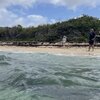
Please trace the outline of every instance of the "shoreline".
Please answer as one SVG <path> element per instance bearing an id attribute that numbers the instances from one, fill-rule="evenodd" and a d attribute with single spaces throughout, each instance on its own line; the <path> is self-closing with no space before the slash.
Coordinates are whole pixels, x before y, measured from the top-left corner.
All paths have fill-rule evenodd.
<path id="1" fill-rule="evenodd" d="M 46 46 L 47 47 L 51 46 L 56 47 L 63 47 L 63 45 L 67 47 L 86 47 L 90 44 L 86 43 L 73 43 L 67 42 L 63 44 L 61 43 L 63 42 L 48 43 L 50 42 L 39 42 L 25 41 L 12 41 L 14 42 L 8 41 L 4 42 L 0 41 L 0 46 L 21 46 L 30 47 L 28 46 L 33 47 L 41 47 Z M 94 44 L 96 47 L 100 47 L 100 43 L 96 43 Z"/>
<path id="2" fill-rule="evenodd" d="M 5 52 L 20 53 L 42 53 L 57 54 L 61 55 L 76 56 L 100 56 L 100 47 L 95 47 L 94 51 L 88 51 L 88 47 L 55 47 L 51 46 L 49 47 L 45 46 L 39 47 L 32 47 L 18 46 L 0 46 L 0 52 Z"/>

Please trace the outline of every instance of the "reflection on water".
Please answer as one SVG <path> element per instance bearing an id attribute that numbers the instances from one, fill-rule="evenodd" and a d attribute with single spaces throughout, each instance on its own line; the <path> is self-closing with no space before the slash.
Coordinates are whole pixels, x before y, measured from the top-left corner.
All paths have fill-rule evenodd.
<path id="1" fill-rule="evenodd" d="M 100 96 L 100 58 L 98 57 L 84 57 L 72 56 L 74 57 L 68 56 L 63 56 L 40 53 L 16 53 L 12 53 L 0 52 L 0 100 L 99 100 Z"/>

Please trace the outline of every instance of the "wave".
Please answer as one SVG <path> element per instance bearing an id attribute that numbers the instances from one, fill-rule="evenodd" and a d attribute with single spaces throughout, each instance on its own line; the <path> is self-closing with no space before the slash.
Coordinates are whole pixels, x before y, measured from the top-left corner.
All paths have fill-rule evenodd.
<path id="1" fill-rule="evenodd" d="M 91 97 L 91 100 L 92 100 L 95 94 L 98 98 L 98 94 L 100 89 L 100 59 L 96 57 L 85 57 L 73 56 L 57 55 L 46 53 L 16 53 L 5 53 L 3 52 L 0 56 L 0 100 L 43 100 L 66 100 L 66 98 L 72 100 L 80 100 L 80 98 L 83 98 L 83 100 L 89 100 Z"/>

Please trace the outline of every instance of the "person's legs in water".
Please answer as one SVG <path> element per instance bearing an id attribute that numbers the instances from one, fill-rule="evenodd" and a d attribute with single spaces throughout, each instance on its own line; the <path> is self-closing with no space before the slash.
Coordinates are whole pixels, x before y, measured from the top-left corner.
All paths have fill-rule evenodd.
<path id="1" fill-rule="evenodd" d="M 89 47 L 88 51 L 90 51 L 92 49 L 93 52 L 94 50 L 94 41 L 92 40 L 90 41 L 89 42 Z"/>
<path id="2" fill-rule="evenodd" d="M 89 46 L 88 51 L 90 51 L 91 47 L 90 43 Z"/>
<path id="3" fill-rule="evenodd" d="M 94 42 L 92 46 L 92 51 L 94 51 Z"/>

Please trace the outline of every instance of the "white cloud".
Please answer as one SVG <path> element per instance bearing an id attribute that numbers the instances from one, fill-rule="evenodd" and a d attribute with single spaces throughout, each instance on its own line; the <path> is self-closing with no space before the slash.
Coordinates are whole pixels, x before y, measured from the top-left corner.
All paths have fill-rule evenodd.
<path id="1" fill-rule="evenodd" d="M 11 12 L 6 10 L 7 9 L 0 9 L 0 26 L 6 26 L 10 24 L 12 25 L 14 20 L 15 20 L 19 17 L 17 15 Z"/>
<path id="2" fill-rule="evenodd" d="M 100 5 L 100 0 L 0 0 L 0 8 L 3 7 L 3 8 L 6 7 L 13 5 L 19 5 L 25 7 L 30 7 L 34 5 L 32 4 L 39 3 L 49 3 L 55 5 L 61 6 L 65 6 L 71 9 L 74 9 L 78 7 L 83 5 L 86 6 L 94 7 L 98 5 Z"/>
<path id="3" fill-rule="evenodd" d="M 70 9 L 73 9 L 74 10 L 78 7 L 83 6 L 96 7 L 98 5 L 100 5 L 100 0 L 49 0 L 51 1 L 43 0 L 38 0 L 36 1 L 43 3 L 41 2 L 45 3 L 43 2 L 48 3 L 50 3 L 54 5 L 60 6 L 64 6 Z"/>
<path id="4" fill-rule="evenodd" d="M 37 15 L 31 14 L 33 15 L 24 14 L 27 16 L 23 16 L 16 14 L 18 13 L 14 13 L 11 11 L 7 10 L 7 8 L 13 5 L 18 5 L 22 7 L 26 8 L 34 6 L 34 4 L 40 3 L 43 4 L 43 3 L 47 4 L 47 3 L 57 6 L 63 6 L 68 8 L 71 9 L 75 10 L 78 7 L 84 6 L 95 7 L 98 5 L 100 5 L 100 0 L 0 0 L 0 26 L 13 26 L 19 24 L 20 24 L 24 26 L 37 26 L 41 24 L 54 23 L 57 21 L 54 19 L 49 19 L 46 17 L 41 15 Z"/>
<path id="5" fill-rule="evenodd" d="M 8 7 L 12 5 L 19 5 L 24 7 L 28 7 L 33 5 L 36 1 L 37 0 L 0 0 L 0 8 L 4 8 Z"/>
<path id="6" fill-rule="evenodd" d="M 14 24 L 20 24 L 26 27 L 31 26 L 36 26 L 44 24 L 47 24 L 48 23 L 48 19 L 46 17 L 39 15 L 30 15 L 23 17 L 18 17 L 20 18 L 16 19 Z"/>
<path id="7" fill-rule="evenodd" d="M 44 24 L 53 23 L 57 21 L 53 19 L 51 19 L 49 20 L 48 18 L 40 15 L 33 15 L 21 16 L 16 15 L 18 14 L 11 13 L 13 12 L 6 10 L 8 9 L 0 9 L 0 26 L 14 26 L 19 24 L 25 27 L 34 26 L 43 25 Z"/>

